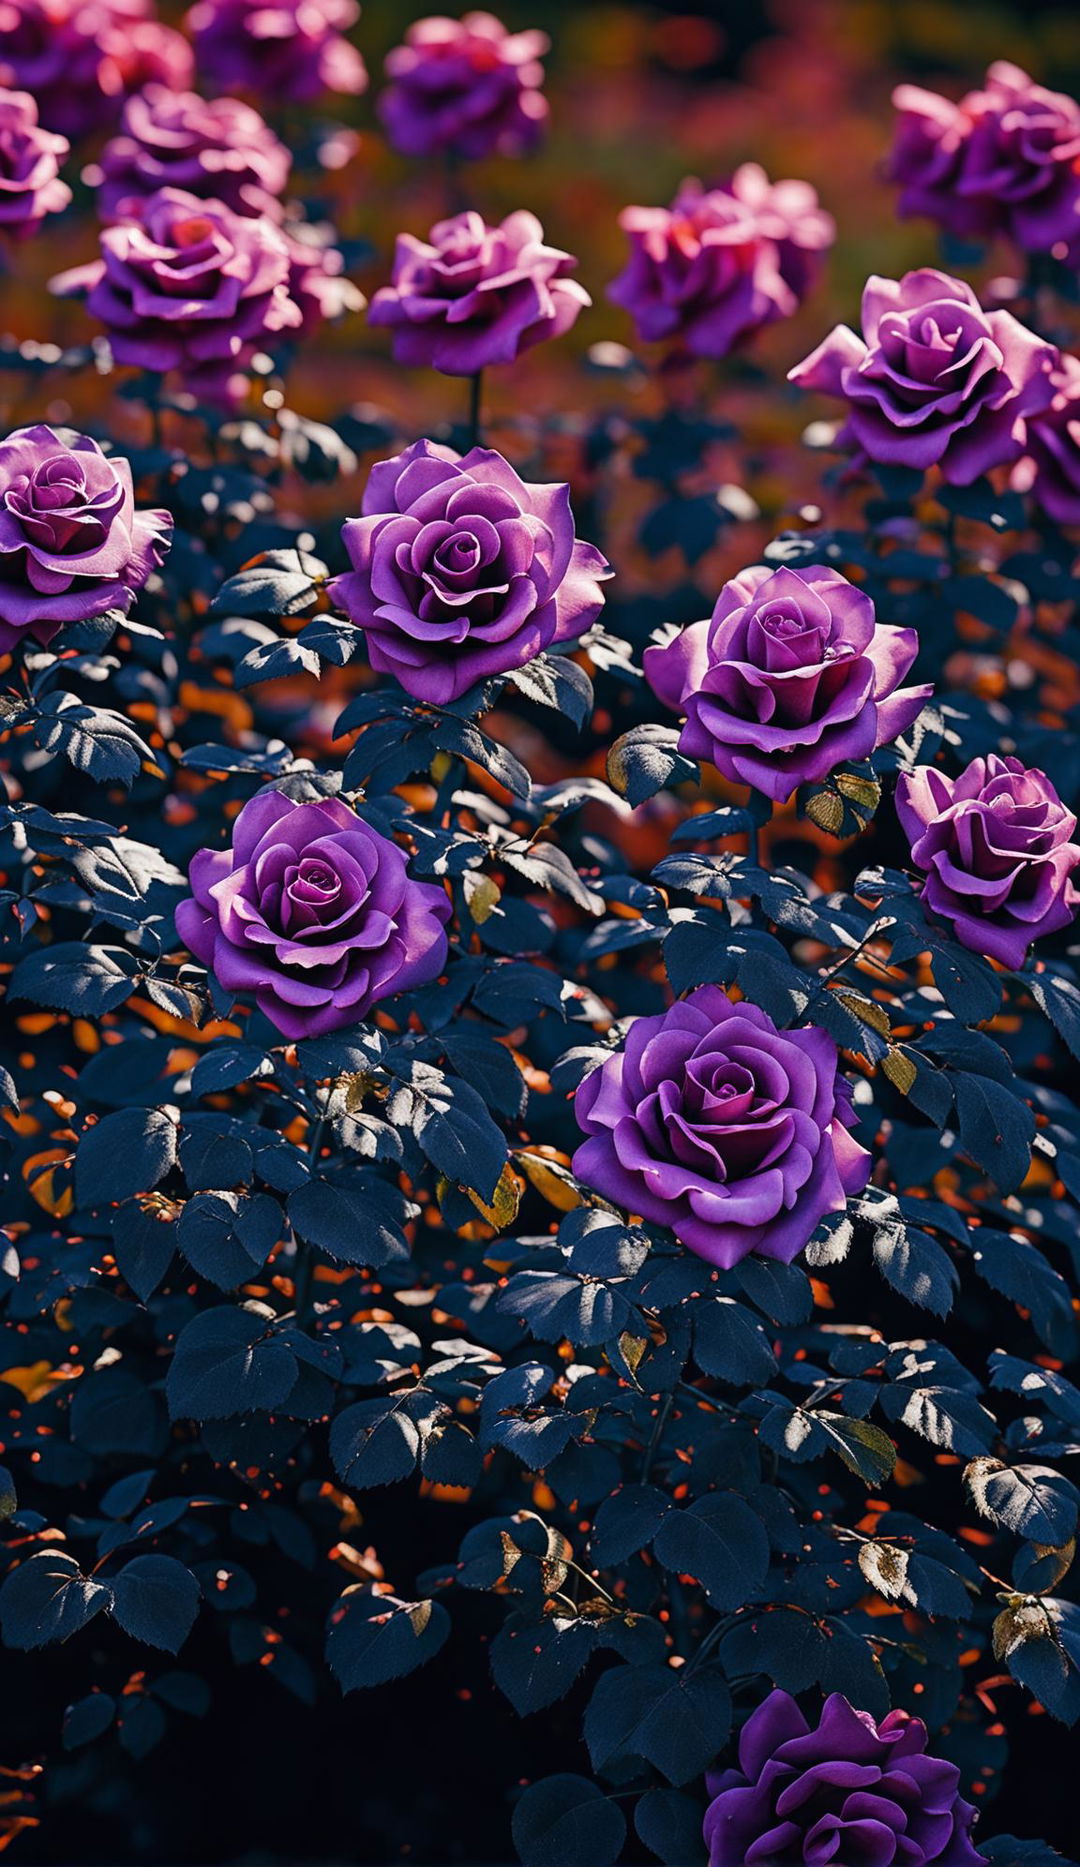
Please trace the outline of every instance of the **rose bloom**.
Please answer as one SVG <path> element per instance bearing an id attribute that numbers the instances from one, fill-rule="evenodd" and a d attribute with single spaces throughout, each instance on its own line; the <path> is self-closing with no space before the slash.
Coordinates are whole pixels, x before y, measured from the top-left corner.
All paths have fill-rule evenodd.
<path id="1" fill-rule="evenodd" d="M 194 37 L 197 65 L 218 91 L 245 90 L 271 98 L 307 103 L 327 91 L 357 96 L 367 88 L 368 76 L 360 54 L 343 35 L 358 21 L 360 9 L 355 0 L 276 0 L 272 7 L 261 0 L 199 0 L 187 16 L 187 25 Z"/>
<path id="2" fill-rule="evenodd" d="M 118 134 L 108 142 L 100 158 L 101 178 L 97 199 L 100 214 L 110 221 L 138 215 L 138 202 L 166 186 L 176 187 L 191 195 L 219 200 L 238 214 L 281 219 L 280 197 L 288 183 L 292 157 L 255 110 L 238 100 L 225 97 L 209 100 L 155 83 L 126 101 Z"/>
<path id="3" fill-rule="evenodd" d="M 960 943 L 1011 968 L 1020 967 L 1033 940 L 1072 923 L 1080 896 L 1072 877 L 1080 861 L 1080 848 L 1071 840 L 1078 824 L 1043 771 L 1026 768 L 1019 759 L 992 754 L 972 760 L 957 780 L 923 765 L 898 779 L 895 802 L 898 818 L 910 845 L 913 863 L 924 872 L 923 899 L 933 912 L 951 923 Z"/>
<path id="4" fill-rule="evenodd" d="M 25 635 L 46 644 L 64 623 L 84 620 L 112 609 L 127 612 L 154 568 L 163 561 L 171 540 L 173 520 L 167 511 L 136 509 L 130 464 L 121 456 L 106 456 L 90 437 L 39 425 L 15 431 L 0 443 L 0 652 L 9 652 Z"/>
<path id="5" fill-rule="evenodd" d="M 447 374 L 472 375 L 489 366 L 512 362 L 527 348 L 568 331 L 591 298 L 579 284 L 566 276 L 578 263 L 570 255 L 545 244 L 542 224 L 528 211 L 513 211 L 499 226 L 487 226 L 481 215 L 471 210 L 435 224 L 426 243 L 408 234 L 398 235 L 391 283 L 374 294 L 368 313 L 370 323 L 392 328 L 394 359 L 402 364 L 428 366 Z"/>
<path id="6" fill-rule="evenodd" d="M 62 210 L 71 201 L 71 190 L 58 174 L 70 147 L 66 137 L 39 127 L 36 101 L 26 92 L 0 90 L 0 233 L 13 240 L 31 236 L 49 214 Z"/>
<path id="7" fill-rule="evenodd" d="M 124 79 L 123 87 L 125 94 L 133 94 L 148 85 L 160 83 L 174 90 L 190 89 L 194 81 L 194 55 L 188 40 L 178 31 L 163 24 L 154 17 L 119 23 L 113 41 Z"/>
<path id="8" fill-rule="evenodd" d="M 1035 505 L 1061 525 L 1080 525 L 1080 359 L 1063 353 L 1051 377 L 1054 394 L 1051 405 L 1027 422 L 1027 455 L 1013 471 L 1012 484 L 1018 491 L 1029 492 Z"/>
<path id="9" fill-rule="evenodd" d="M 175 911 L 178 936 L 229 993 L 253 993 L 260 1009 L 289 1041 L 314 1036 L 358 1022 L 376 1002 L 435 979 L 445 966 L 450 902 L 442 887 L 411 879 L 404 852 L 336 798 L 298 803 L 271 789 L 252 797 L 235 820 L 231 850 L 199 850 L 189 867 L 192 896 Z"/>
<path id="10" fill-rule="evenodd" d="M 855 1121 L 849 1085 L 839 1073 L 836 1047 L 825 1031 L 812 1027 L 779 1031 L 763 1010 L 749 1003 L 733 1003 L 718 986 L 705 985 L 659 1015 L 636 1018 L 621 1049 L 586 1077 L 575 1094 L 574 1113 L 587 1138 L 572 1157 L 576 1177 L 634 1215 L 670 1227 L 685 1246 L 714 1265 L 728 1269 L 751 1253 L 788 1263 L 806 1246 L 821 1220 L 866 1186 L 872 1157 L 847 1132 Z"/>
<path id="11" fill-rule="evenodd" d="M 743 163 L 723 189 L 753 214 L 763 234 L 775 245 L 781 276 L 800 302 L 809 293 L 819 274 L 822 257 L 835 243 L 836 225 L 832 216 L 822 209 L 816 192 L 808 182 L 792 179 L 772 182 L 763 168 L 754 163 Z"/>
<path id="12" fill-rule="evenodd" d="M 479 681 L 522 667 L 549 646 L 576 638 L 599 614 L 604 600 L 600 582 L 612 573 L 598 550 L 575 537 L 567 485 L 526 483 L 497 452 L 478 447 L 463 456 L 424 439 L 372 469 L 362 502 L 362 517 L 345 523 L 341 534 L 353 569 L 335 580 L 331 592 L 353 622 L 364 629 L 371 666 L 394 675 L 410 695 L 433 704 L 447 704 Z"/>
<path id="13" fill-rule="evenodd" d="M 862 336 L 841 324 L 788 377 L 802 387 L 845 399 L 849 415 L 837 438 L 874 463 L 924 469 L 937 465 L 947 483 L 967 485 L 996 465 L 1015 461 L 1024 451 L 1027 418 L 1048 406 L 1053 394 L 1050 374 L 1059 353 L 1004 310 L 983 312 L 971 287 L 934 269 L 921 269 L 897 281 L 871 276 L 862 295 Z"/>
<path id="14" fill-rule="evenodd" d="M 191 53 L 183 38 L 153 18 L 152 0 L 0 0 L 0 84 L 24 90 L 35 98 L 43 125 L 75 139 L 114 121 L 126 93 L 155 76 L 182 83 L 191 79 Z"/>
<path id="15" fill-rule="evenodd" d="M 178 371 L 189 388 L 228 402 L 235 372 L 246 364 L 259 346 L 300 325 L 301 313 L 288 295 L 289 253 L 282 231 L 267 220 L 238 216 L 219 201 L 205 201 L 168 187 L 139 204 L 139 217 L 105 229 L 101 236 L 102 259 L 58 277 L 51 286 L 62 295 L 86 290 L 88 309 L 105 325 L 116 362 L 157 372 Z"/>
<path id="16" fill-rule="evenodd" d="M 970 1838 L 977 1811 L 959 1795 L 960 1772 L 954 1764 L 927 1754 L 926 1725 L 897 1709 L 878 1722 L 836 1692 L 827 1698 L 818 1724 L 812 1729 L 793 1698 L 777 1688 L 755 1709 L 739 1734 L 739 1766 L 706 1778 L 711 1799 L 703 1827 L 711 1867 L 856 1867 L 978 1867 L 983 1858 Z"/>
<path id="17" fill-rule="evenodd" d="M 608 298 L 632 314 L 642 342 L 667 341 L 699 357 L 720 359 L 762 327 L 797 310 L 798 296 L 783 274 L 778 247 L 765 232 L 755 209 L 722 188 L 706 192 L 699 181 L 684 181 L 670 209 L 630 206 L 619 216 L 619 225 L 629 237 L 632 252 L 627 267 L 608 288 Z"/>
<path id="18" fill-rule="evenodd" d="M 995 207 L 1005 229 L 1024 252 L 1051 253 L 1073 265 L 1080 263 L 1080 106 L 1072 98 L 1046 90 L 1015 65 L 1000 60 L 989 67 L 984 91 L 968 94 L 962 105 L 972 124 L 964 166 L 958 184 L 960 196 Z"/>
<path id="19" fill-rule="evenodd" d="M 664 704 L 687 715 L 679 745 L 688 755 L 710 760 L 726 777 L 755 787 L 777 801 L 785 801 L 799 785 L 825 778 L 838 764 L 863 758 L 910 726 L 933 689 L 899 686 L 918 652 L 916 631 L 877 624 L 871 598 L 837 572 L 820 565 L 800 570 L 754 566 L 725 584 L 710 619 L 691 625 L 667 643 L 645 649 L 645 677 Z"/>
<path id="20" fill-rule="evenodd" d="M 484 12 L 470 12 L 460 20 L 437 16 L 416 21 L 407 31 L 404 43 L 386 56 L 385 73 L 390 82 L 379 99 L 378 111 L 393 147 L 410 156 L 452 155 L 461 159 L 481 158 L 490 154 L 517 155 L 536 144 L 546 124 L 549 110 L 541 89 L 544 75 L 540 60 L 550 45 L 546 33 L 534 30 L 511 33 L 493 16 Z"/>
<path id="21" fill-rule="evenodd" d="M 971 195 L 962 185 L 971 142 L 971 119 L 964 108 L 939 95 L 912 84 L 902 84 L 893 91 L 892 101 L 897 113 L 895 137 L 886 166 L 886 177 L 900 185 L 898 211 L 901 217 L 927 216 L 959 238 L 982 238 L 994 232 L 1001 222 L 997 201 Z"/>

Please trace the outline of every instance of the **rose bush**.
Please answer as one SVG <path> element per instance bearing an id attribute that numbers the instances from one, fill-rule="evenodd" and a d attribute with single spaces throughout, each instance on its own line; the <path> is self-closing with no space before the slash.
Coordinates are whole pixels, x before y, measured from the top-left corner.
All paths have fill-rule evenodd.
<path id="1" fill-rule="evenodd" d="M 958 106 L 906 93 L 893 177 L 952 224 L 942 272 L 923 228 L 891 229 L 882 167 L 891 79 L 938 68 L 951 13 L 904 17 L 905 72 L 865 56 L 878 16 L 792 8 L 715 19 L 579 9 L 546 36 L 479 17 L 415 25 L 351 7 L 206 1 L 193 15 L 203 69 L 193 92 L 189 44 L 135 0 L 0 0 L 5 70 L 96 141 L 38 173 L 0 133 L 27 224 L 0 343 L 0 1155 L 0 1778 L 0 1849 L 41 1867 L 86 1860 L 522 1861 L 522 1867 L 1047 1863 L 1071 1840 L 1068 1728 L 1080 1715 L 1076 1438 L 1079 1420 L 1080 696 L 1075 291 L 1066 250 L 1016 255 L 1068 202 L 1071 106 L 1001 68 Z M 841 324 L 795 376 L 847 408 L 840 434 L 783 375 L 854 303 L 872 257 L 863 338 Z M 632 256 L 607 306 L 624 208 L 708 160 L 671 211 L 629 210 Z M 382 72 L 383 109 L 358 102 L 360 45 Z M 1013 242 L 984 257 L 954 241 L 1012 229 Z M 270 1797 L 240 1793 L 280 1757 Z"/>

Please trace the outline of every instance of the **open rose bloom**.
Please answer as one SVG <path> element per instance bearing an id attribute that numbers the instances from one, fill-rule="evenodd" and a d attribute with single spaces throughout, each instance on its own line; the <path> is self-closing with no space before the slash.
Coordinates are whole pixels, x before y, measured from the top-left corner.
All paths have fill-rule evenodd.
<path id="1" fill-rule="evenodd" d="M 229 402 L 238 376 L 258 348 L 301 326 L 302 313 L 288 294 L 290 259 L 284 235 L 270 220 L 237 215 L 221 201 L 202 200 L 179 189 L 164 188 L 132 207 L 132 217 L 102 231 L 100 260 L 61 275 L 52 286 L 61 295 L 86 293 L 88 310 L 104 324 L 117 362 L 156 372 L 177 371 L 187 387 L 213 400 Z"/>
<path id="2" fill-rule="evenodd" d="M 137 593 L 166 555 L 174 524 L 168 511 L 137 509 L 130 466 L 124 457 L 105 455 L 93 439 L 40 424 L 10 433 L 0 444 L 0 651 L 6 652 L 28 635 L 42 644 L 50 641 L 64 623 L 85 620 L 110 610 L 129 611 Z"/>
<path id="3" fill-rule="evenodd" d="M 405 853 L 335 798 L 299 803 L 271 790 L 251 798 L 235 821 L 231 849 L 198 851 L 190 867 L 192 897 L 177 909 L 176 930 L 189 949 L 213 971 L 224 990 L 252 994 L 260 1008 L 288 1039 L 317 1035 L 358 1022 L 379 1000 L 437 977 L 446 961 L 450 902 L 442 888 L 410 878 Z"/>
<path id="4" fill-rule="evenodd" d="M 732 1002 L 718 986 L 703 986 L 659 1015 L 640 1017 L 631 1024 L 623 1048 L 586 1076 L 575 1097 L 575 1116 L 586 1137 L 572 1157 L 576 1177 L 631 1212 L 671 1228 L 682 1244 L 714 1265 L 728 1269 L 752 1253 L 789 1264 L 805 1246 L 823 1217 L 844 1208 L 847 1197 L 865 1187 L 871 1158 L 849 1132 L 855 1121 L 849 1086 L 840 1073 L 834 1041 L 818 1028 L 779 1031 L 759 1006 Z"/>
<path id="5" fill-rule="evenodd" d="M 1073 267 L 1080 257 L 1080 107 L 1074 99 L 1040 85 L 1014 63 L 997 61 L 989 66 L 984 87 L 968 93 L 957 103 L 908 83 L 893 93 L 899 120 L 887 172 L 900 186 L 900 213 L 928 215 L 962 237 L 985 237 L 1002 231 L 1024 252 L 1047 253 Z"/>
<path id="6" fill-rule="evenodd" d="M 1071 924 L 1080 898 L 1074 876 L 1080 861 L 1080 849 L 1074 841 L 1078 818 L 1064 805 L 1046 774 L 1025 767 L 1018 758 L 994 755 L 973 759 L 957 780 L 932 767 L 920 767 L 898 779 L 896 812 L 910 843 L 913 863 L 926 874 L 922 892 L 929 908 L 950 922 L 961 943 L 1010 967 L 1020 967 L 1033 940 Z"/>
<path id="7" fill-rule="evenodd" d="M 403 154 L 424 157 L 448 155 L 462 159 L 521 154 L 538 141 L 547 123 L 548 107 L 542 91 L 543 75 L 542 57 L 548 46 L 547 34 L 535 29 L 511 33 L 493 15 L 476 10 L 458 20 L 438 15 L 416 21 L 407 31 L 404 43 L 388 55 L 384 69 L 389 82 L 379 98 L 379 114 L 393 146 Z"/>
<path id="8" fill-rule="evenodd" d="M 571 255 L 548 245 L 536 216 L 522 210 L 509 214 L 500 225 L 490 226 L 473 210 L 435 224 L 427 242 L 403 233 L 396 242 L 392 282 L 373 295 L 368 322 L 392 329 L 394 358 L 402 364 L 428 366 L 448 374 L 473 375 L 489 366 L 511 364 L 525 350 L 542 341 L 564 335 L 591 300 L 582 286 L 569 275 L 578 264 Z"/>
<path id="9" fill-rule="evenodd" d="M 800 387 L 843 399 L 849 412 L 837 440 L 874 464 L 925 469 L 936 466 L 948 483 L 965 486 L 998 465 L 1018 461 L 1025 448 L 1027 418 L 1043 411 L 1053 399 L 1052 374 L 1058 351 L 1004 310 L 985 312 L 968 284 L 927 267 L 896 280 L 871 276 L 863 293 L 861 335 L 840 325 L 788 377 Z"/>
<path id="10" fill-rule="evenodd" d="M 751 1714 L 739 1736 L 738 1765 L 709 1778 L 711 1800 L 703 1827 L 711 1867 L 977 1867 L 982 1858 L 970 1838 L 976 1810 L 959 1795 L 960 1772 L 954 1764 L 927 1753 L 928 1734 L 924 1723 L 897 1709 L 878 1722 L 837 1692 L 827 1698 L 817 1726 L 812 1728 L 789 1693 L 775 1689 Z"/>
<path id="11" fill-rule="evenodd" d="M 341 534 L 353 568 L 334 582 L 333 594 L 351 620 L 364 629 L 372 667 L 392 675 L 417 699 L 446 704 L 482 680 L 523 667 L 543 650 L 579 636 L 600 613 L 609 566 L 594 547 L 576 538 L 567 485 L 525 482 L 496 451 L 476 447 L 463 457 L 432 442 L 416 442 L 400 456 L 373 467 L 363 501 L 362 516 L 346 523 Z"/>
<path id="12" fill-rule="evenodd" d="M 901 686 L 919 647 L 913 630 L 876 624 L 872 601 L 859 587 L 825 566 L 775 570 L 756 565 L 725 584 L 710 619 L 692 625 L 670 640 L 645 650 L 645 676 L 663 703 L 686 715 L 679 748 L 691 756 L 710 760 L 726 777 L 752 786 L 781 802 L 799 786 L 825 777 L 840 764 L 863 759 L 911 725 L 932 690 L 927 686 Z"/>

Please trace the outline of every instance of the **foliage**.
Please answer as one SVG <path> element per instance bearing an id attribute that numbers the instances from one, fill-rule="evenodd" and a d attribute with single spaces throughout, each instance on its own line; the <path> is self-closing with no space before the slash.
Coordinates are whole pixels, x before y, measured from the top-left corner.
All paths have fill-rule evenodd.
<path id="1" fill-rule="evenodd" d="M 678 561 L 678 586 L 617 575 L 589 632 L 438 706 L 375 674 L 330 585 L 348 566 L 339 535 L 372 465 L 415 437 L 371 409 L 311 422 L 287 405 L 285 353 L 241 416 L 194 410 L 152 378 L 110 378 L 133 466 L 138 502 L 173 513 L 175 544 L 128 615 L 101 614 L 8 657 L 3 671 L 2 921 L 4 1166 L 0 1633 L 7 1648 L 47 1656 L 53 1764 L 81 1760 L 81 1798 L 200 1718 L 222 1744 L 221 1675 L 235 1666 L 314 1710 L 336 1693 L 369 1695 L 482 1637 L 495 1687 L 516 1716 L 559 1723 L 560 1768 L 526 1785 L 492 1782 L 501 1836 L 528 1867 L 703 1859 L 704 1776 L 769 1687 L 917 1713 L 985 1803 L 1004 1762 L 1002 1732 L 1033 1700 L 1066 1725 L 1080 1717 L 1080 1610 L 1075 1598 L 1080 1250 L 1080 977 L 1068 928 L 1008 969 L 963 946 L 924 903 L 891 802 L 898 774 L 1006 751 L 1049 771 L 1066 804 L 1080 791 L 1076 540 L 996 477 L 959 490 L 894 469 L 852 484 L 828 468 L 817 508 L 785 511 L 745 561 L 837 568 L 871 596 L 880 622 L 918 631 L 916 678 L 935 692 L 905 735 L 776 807 L 688 758 L 640 671 L 653 629 L 705 613 L 716 596 L 714 546 L 736 554 L 755 502 L 712 470 L 731 438 L 708 380 L 690 409 L 658 379 L 616 419 L 599 396 L 581 417 L 570 474 L 578 529 L 621 569 L 616 496 L 640 498 L 630 553 Z M 837 1047 L 873 1175 L 790 1265 L 754 1255 L 720 1270 L 575 1178 L 573 1093 L 642 1016 L 707 983 L 760 1007 L 781 1030 L 819 1027 Z M 222 848 L 244 803 L 273 788 L 291 800 L 342 799 L 452 903 L 450 958 L 440 975 L 328 1034 L 290 1041 L 180 946 L 173 923 L 195 851 Z M 513 463 L 526 480 L 547 480 L 549 436 L 520 429 Z M 405 1497 L 423 1499 L 420 1542 L 382 1567 Z M 1044 1844 L 998 1836 L 987 1859 L 1056 1859 Z M 66 396 L 92 358 L 73 350 L 51 364 Z M 47 392 L 15 347 L 5 357 L 38 408 Z"/>

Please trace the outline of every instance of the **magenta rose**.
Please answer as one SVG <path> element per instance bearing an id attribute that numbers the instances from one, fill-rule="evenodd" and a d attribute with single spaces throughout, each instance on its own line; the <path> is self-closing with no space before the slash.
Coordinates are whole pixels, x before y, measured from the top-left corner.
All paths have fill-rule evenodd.
<path id="1" fill-rule="evenodd" d="M 70 151 L 66 137 L 39 127 L 36 101 L 25 92 L 0 90 L 0 233 L 14 240 L 32 235 L 47 216 L 64 208 L 71 201 L 71 190 L 59 175 L 60 165 Z"/>
<path id="2" fill-rule="evenodd" d="M 102 259 L 54 279 L 52 288 L 62 294 L 86 290 L 88 308 L 105 326 L 117 362 L 157 372 L 178 371 L 186 385 L 204 396 L 229 401 L 236 373 L 248 363 L 257 349 L 301 324 L 301 313 L 288 294 L 289 252 L 282 232 L 269 221 L 236 215 L 220 201 L 206 201 L 168 187 L 139 204 L 139 218 L 104 229 L 101 236 Z"/>
<path id="3" fill-rule="evenodd" d="M 358 1022 L 377 1001 L 437 978 L 446 963 L 450 901 L 442 888 L 410 878 L 405 853 L 336 798 L 297 803 L 275 790 L 252 797 L 235 820 L 231 850 L 199 850 L 189 867 L 192 896 L 175 911 L 178 936 L 229 993 L 253 993 L 260 1008 L 289 1041 L 317 1035 Z"/>
<path id="4" fill-rule="evenodd" d="M 807 1245 L 819 1222 L 867 1184 L 871 1157 L 847 1132 L 854 1122 L 850 1087 L 838 1071 L 837 1049 L 826 1033 L 814 1027 L 780 1031 L 757 1005 L 732 1002 L 718 986 L 705 985 L 657 1016 L 637 1017 L 630 1026 L 623 1048 L 587 1076 L 575 1094 L 574 1113 L 587 1138 L 572 1157 L 576 1177 L 631 1213 L 669 1227 L 690 1250 L 720 1268 L 730 1268 L 751 1253 L 788 1263 Z"/>
<path id="5" fill-rule="evenodd" d="M 533 214 L 517 210 L 496 227 L 487 225 L 480 214 L 470 211 L 435 224 L 426 243 L 408 234 L 398 235 L 391 283 L 374 294 L 368 313 L 370 323 L 392 328 L 394 359 L 406 365 L 429 366 L 448 374 L 473 375 L 490 365 L 512 363 L 522 351 L 546 339 L 564 335 L 591 300 L 580 284 L 566 276 L 578 263 L 568 254 L 545 244 L 542 225 Z"/>
<path id="6" fill-rule="evenodd" d="M 922 896 L 931 911 L 950 922 L 961 944 L 1010 968 L 1020 967 L 1033 940 L 1072 923 L 1080 895 L 1072 876 L 1080 862 L 1080 848 L 1072 839 L 1078 824 L 1043 771 L 1026 768 L 1018 758 L 993 755 L 973 759 L 959 777 L 952 780 L 934 767 L 921 766 L 897 780 L 896 811 L 916 865 L 924 874 Z"/>
<path id="7" fill-rule="evenodd" d="M 194 81 L 194 56 L 190 44 L 183 34 L 152 17 L 121 24 L 116 35 L 116 53 L 123 75 L 124 95 L 131 95 L 152 84 L 161 84 L 172 90 L 189 90 Z"/>
<path id="8" fill-rule="evenodd" d="M 699 357 L 721 358 L 762 327 L 797 310 L 799 296 L 783 275 L 778 247 L 762 227 L 756 209 L 726 190 L 705 191 L 699 181 L 685 181 L 670 209 L 630 206 L 620 215 L 619 224 L 629 238 L 632 252 L 627 267 L 608 288 L 609 299 L 632 314 L 643 342 L 670 342 Z"/>
<path id="9" fill-rule="evenodd" d="M 549 47 L 547 34 L 534 30 L 509 32 L 495 16 L 480 11 L 468 13 L 460 20 L 439 16 L 418 20 L 407 31 L 404 43 L 388 54 L 384 67 L 389 83 L 379 99 L 378 110 L 392 146 L 409 156 L 451 155 L 461 159 L 476 159 L 492 154 L 517 155 L 536 144 L 546 124 L 549 110 L 541 89 L 544 75 L 540 60 Z"/>
<path id="10" fill-rule="evenodd" d="M 1026 419 L 1048 406 L 1054 392 L 1050 376 L 1058 351 L 1003 310 L 984 312 L 970 286 L 932 269 L 921 269 L 897 281 L 871 276 L 862 295 L 862 335 L 838 325 L 817 349 L 789 373 L 789 379 L 804 388 L 843 398 L 849 411 L 837 440 L 876 464 L 925 469 L 936 465 L 949 483 L 967 485 L 996 465 L 1016 461 L 1025 449 Z"/>
<path id="11" fill-rule="evenodd" d="M 863 758 L 910 726 L 933 689 L 900 685 L 917 654 L 916 631 L 877 624 L 871 598 L 837 572 L 819 565 L 800 570 L 754 566 L 725 584 L 710 619 L 691 625 L 667 643 L 645 650 L 645 676 L 661 701 L 687 717 L 678 745 L 690 756 L 710 760 L 727 778 L 753 786 L 778 802 L 786 800 L 799 785 L 825 778 L 839 764 Z"/>
<path id="12" fill-rule="evenodd" d="M 1017 490 L 1029 492 L 1035 505 L 1061 525 L 1080 525 L 1080 359 L 1063 353 L 1051 377 L 1054 394 L 1051 404 L 1028 422 L 1026 456 L 1013 471 L 1012 484 Z"/>
<path id="13" fill-rule="evenodd" d="M 834 243 L 837 229 L 833 217 L 822 208 L 815 189 L 805 181 L 788 179 L 773 183 L 760 165 L 747 162 L 738 169 L 723 188 L 754 216 L 762 232 L 776 248 L 780 274 L 800 302 L 810 291 L 819 275 L 822 257 Z"/>
<path id="14" fill-rule="evenodd" d="M 393 674 L 410 695 L 434 704 L 447 704 L 479 681 L 522 667 L 549 646 L 576 638 L 598 616 L 604 602 L 600 582 L 612 573 L 599 551 L 575 537 L 567 485 L 526 483 L 497 452 L 477 447 L 464 456 L 425 440 L 372 468 L 362 503 L 362 516 L 343 525 L 342 536 L 353 570 L 335 580 L 331 592 L 353 622 L 365 630 L 369 660 L 378 671 Z"/>
<path id="15" fill-rule="evenodd" d="M 360 9 L 355 0 L 277 0 L 270 6 L 262 0 L 198 0 L 186 18 L 194 39 L 198 67 L 218 91 L 245 90 L 270 98 L 308 103 L 327 91 L 358 96 L 368 86 L 367 72 L 358 50 L 343 36 L 357 21 Z"/>
<path id="16" fill-rule="evenodd" d="M 703 1830 L 711 1867 L 908 1867 L 978 1867 L 983 1858 L 970 1838 L 977 1811 L 959 1795 L 960 1772 L 955 1765 L 928 1754 L 926 1725 L 899 1709 L 878 1722 L 836 1692 L 827 1698 L 818 1724 L 812 1729 L 793 1698 L 777 1688 L 755 1709 L 739 1734 L 739 1766 L 706 1778 L 711 1798 Z"/>
<path id="17" fill-rule="evenodd" d="M 236 99 L 225 97 L 209 100 L 155 83 L 126 101 L 118 132 L 107 144 L 100 158 L 99 212 L 108 220 L 138 217 L 138 202 L 165 187 L 177 188 L 195 197 L 219 200 L 237 214 L 281 219 L 280 197 L 288 183 L 291 156 L 255 110 Z"/>
<path id="18" fill-rule="evenodd" d="M 179 84 L 191 80 L 191 51 L 180 35 L 156 21 L 151 0 L 0 0 L 0 84 L 27 91 L 35 98 L 42 124 L 74 139 L 115 121 L 125 95 L 156 76 Z"/>
<path id="19" fill-rule="evenodd" d="M 990 65 L 984 91 L 968 94 L 961 106 L 972 122 L 965 162 L 957 185 L 960 196 L 995 211 L 1006 230 L 1023 252 L 1052 253 L 1073 266 L 1080 261 L 1080 106 L 1074 100 L 1038 85 L 1021 69 L 1003 60 Z"/>
<path id="20" fill-rule="evenodd" d="M 165 510 L 136 509 L 130 464 L 122 456 L 106 456 L 92 438 L 67 431 L 57 432 L 44 424 L 11 432 L 0 444 L 0 652 L 8 652 L 26 635 L 46 644 L 64 623 L 84 620 L 111 610 L 128 611 L 153 570 L 163 561 L 171 540 L 173 520 Z"/>
<path id="21" fill-rule="evenodd" d="M 964 107 L 914 84 L 902 84 L 892 93 L 897 120 L 893 145 L 886 166 L 887 177 L 900 185 L 898 208 L 901 217 L 926 216 L 960 238 L 985 238 L 998 228 L 1001 218 L 997 202 L 970 193 L 963 185 L 970 153 L 972 120 Z"/>

